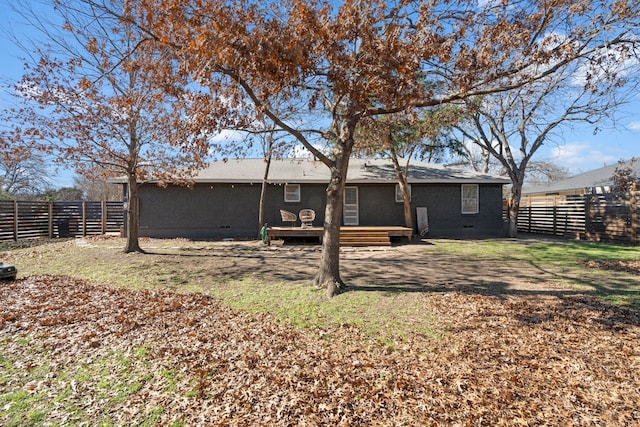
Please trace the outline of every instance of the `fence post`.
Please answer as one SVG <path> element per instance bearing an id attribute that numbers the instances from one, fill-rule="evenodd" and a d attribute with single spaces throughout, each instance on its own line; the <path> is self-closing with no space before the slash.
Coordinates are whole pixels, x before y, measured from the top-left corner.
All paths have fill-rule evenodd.
<path id="1" fill-rule="evenodd" d="M 552 210 L 553 214 L 552 219 L 552 232 L 554 236 L 557 235 L 557 196 L 553 196 L 553 201 Z"/>
<path id="2" fill-rule="evenodd" d="M 17 200 L 13 200 L 13 213 L 14 217 L 13 226 L 13 237 L 14 241 L 18 242 L 18 231 L 19 227 L 18 218 L 18 204 Z"/>
<path id="3" fill-rule="evenodd" d="M 531 198 L 529 195 L 528 200 L 528 232 L 531 233 L 532 225 L 532 207 Z"/>
<path id="4" fill-rule="evenodd" d="M 591 200 L 593 196 L 590 194 L 585 194 L 584 201 L 585 223 L 585 238 L 590 241 L 593 237 L 593 231 L 592 217 L 591 204 Z"/>
<path id="5" fill-rule="evenodd" d="M 83 201 L 82 204 L 82 215 L 83 233 L 83 237 L 86 237 L 87 235 L 87 223 L 86 206 L 86 202 Z"/>
<path id="6" fill-rule="evenodd" d="M 101 200 L 101 224 L 102 230 L 101 230 L 103 235 L 106 234 L 107 224 L 107 204 L 105 200 Z"/>
<path id="7" fill-rule="evenodd" d="M 48 236 L 51 240 L 53 237 L 53 202 L 49 200 L 48 205 Z"/>

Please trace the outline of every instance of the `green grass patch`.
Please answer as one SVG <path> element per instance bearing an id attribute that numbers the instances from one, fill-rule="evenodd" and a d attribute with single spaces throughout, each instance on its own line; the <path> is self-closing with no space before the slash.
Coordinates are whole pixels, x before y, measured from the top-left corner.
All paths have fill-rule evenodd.
<path id="1" fill-rule="evenodd" d="M 531 259 L 540 262 L 546 262 L 557 264 L 574 263 L 578 261 L 598 260 L 607 261 L 617 260 L 619 261 L 636 260 L 640 258 L 640 254 L 638 248 L 627 246 L 600 243 L 578 242 L 568 242 L 562 244 L 538 243 L 525 246 L 525 250 Z"/>
<path id="2" fill-rule="evenodd" d="M 112 412 L 143 388 L 146 382 L 155 380 L 155 374 L 146 355 L 140 356 L 140 349 L 136 347 L 131 354 L 112 352 L 105 356 L 93 358 L 88 362 L 76 361 L 65 364 L 54 364 L 52 355 L 44 349 L 32 346 L 29 350 L 31 355 L 28 367 L 23 361 L 13 360 L 7 356 L 0 357 L 0 426 L 36 426 L 49 424 L 49 414 L 55 411 L 57 415 L 64 413 L 69 425 L 120 425 L 119 421 L 112 419 Z M 132 420 L 137 425 L 155 425 L 163 412 L 163 408 L 152 408 L 138 420 Z M 0 350 L 3 354 L 8 345 L 16 345 L 5 340 L 0 340 Z"/>
<path id="3" fill-rule="evenodd" d="M 292 283 L 246 276 L 241 279 L 211 276 L 211 270 L 216 270 L 217 266 L 208 264 L 207 253 L 218 256 L 222 250 L 210 244 L 193 248 L 184 248 L 156 250 L 160 254 L 125 254 L 115 247 L 81 247 L 70 241 L 13 251 L 20 264 L 20 275 L 45 274 L 57 274 L 68 275 L 99 283 L 105 283 L 131 289 L 173 289 L 180 292 L 204 292 L 221 299 L 233 308 L 250 311 L 271 313 L 280 321 L 296 327 L 311 328 L 323 328 L 342 325 L 351 325 L 359 328 L 368 334 L 386 341 L 416 333 L 427 335 L 435 335 L 430 319 L 421 305 L 416 306 L 411 295 L 389 294 L 381 291 L 361 292 L 348 292 L 331 301 L 327 300 L 324 291 L 308 286 L 301 286 L 299 282 Z"/>
<path id="4" fill-rule="evenodd" d="M 577 261 L 598 260 L 635 260 L 640 259 L 640 250 L 636 247 L 612 244 L 576 241 L 549 241 L 502 239 L 489 239 L 483 240 L 458 241 L 454 240 L 434 240 L 433 245 L 425 247 L 425 252 L 447 253 L 465 258 L 480 260 L 501 260 L 510 259 L 533 263 L 547 263 L 560 266 L 574 267 Z"/>
<path id="5" fill-rule="evenodd" d="M 405 337 L 410 334 L 418 334 L 435 337 L 436 333 L 432 326 L 432 320 L 424 311 L 423 307 L 411 303 L 412 296 L 404 294 L 391 294 L 382 291 L 360 292 L 347 292 L 331 300 L 326 300 L 325 291 L 309 286 L 284 283 L 265 283 L 249 278 L 214 288 L 210 292 L 213 296 L 227 302 L 231 307 L 239 310 L 270 313 L 279 321 L 298 327 L 317 329 L 322 329 L 332 325 L 337 326 L 343 325 L 354 326 L 371 336 L 386 342 Z"/>
<path id="6" fill-rule="evenodd" d="M 511 262 L 515 265 L 529 265 L 541 272 L 552 275 L 555 282 L 560 285 L 599 297 L 608 303 L 640 309 L 640 284 L 636 275 L 626 272 L 586 267 L 583 262 L 594 261 L 634 261 L 640 259 L 640 249 L 633 246 L 595 242 L 556 240 L 512 239 L 489 239 L 468 241 L 434 240 L 432 245 L 424 247 L 425 254 L 449 254 L 459 263 L 469 263 L 475 265 L 480 269 Z M 519 272 L 516 266 L 514 274 Z"/>

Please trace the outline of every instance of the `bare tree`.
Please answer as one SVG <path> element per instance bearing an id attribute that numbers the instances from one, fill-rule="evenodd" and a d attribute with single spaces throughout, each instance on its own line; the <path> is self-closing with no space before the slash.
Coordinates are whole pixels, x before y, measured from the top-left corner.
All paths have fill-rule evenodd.
<path id="1" fill-rule="evenodd" d="M 459 145 L 459 151 L 449 164 L 449 166 L 470 166 L 474 171 L 484 173 L 493 173 L 500 174 L 502 169 L 495 159 L 493 159 L 489 151 L 469 141 L 468 141 L 463 137 L 458 139 Z M 446 131 L 451 132 L 452 128 Z"/>
<path id="2" fill-rule="evenodd" d="M 272 159 L 280 157 L 285 144 L 282 140 L 282 134 L 275 128 L 266 128 L 259 132 L 258 136 L 260 141 L 263 158 L 265 166 L 262 183 L 259 205 L 259 227 L 265 226 L 264 217 L 264 210 L 265 198 L 268 185 L 270 168 Z"/>
<path id="3" fill-rule="evenodd" d="M 0 194 L 9 197 L 30 197 L 42 193 L 51 187 L 50 171 L 43 157 L 22 146 L 13 146 L 12 149 L 4 150 L 0 160 Z"/>
<path id="4" fill-rule="evenodd" d="M 564 179 L 569 176 L 569 172 L 568 168 L 556 164 L 549 160 L 540 160 L 536 161 L 531 161 L 528 166 L 527 177 L 527 185 L 538 185 L 545 184 Z"/>
<path id="5" fill-rule="evenodd" d="M 443 131 L 459 121 L 463 111 L 453 106 L 445 106 L 436 108 L 426 109 L 417 114 L 408 115 L 399 113 L 368 120 L 362 120 L 356 131 L 357 144 L 356 151 L 371 155 L 381 155 L 391 160 L 394 168 L 403 200 L 403 207 L 405 226 L 413 229 L 413 223 L 411 209 L 411 195 L 408 179 L 411 160 L 416 159 L 439 163 L 451 153 L 460 154 L 461 149 L 458 142 L 443 135 Z"/>
<path id="6" fill-rule="evenodd" d="M 13 125 L 9 137 L 14 145 L 30 143 L 33 148 L 44 151 L 91 180 L 120 176 L 127 177 L 127 240 L 124 252 L 142 252 L 138 238 L 138 185 L 153 178 L 165 183 L 185 183 L 194 169 L 200 167 L 209 154 L 208 138 L 215 129 L 189 120 L 189 111 L 195 102 L 208 110 L 210 118 L 221 105 L 210 105 L 208 96 L 186 95 L 183 84 L 172 68 L 164 68 L 163 79 L 158 79 L 157 67 L 172 65 L 166 57 L 173 54 L 171 50 L 146 35 L 134 26 L 94 8 L 89 2 L 71 1 L 56 2 L 50 13 L 58 18 L 54 21 L 30 9 L 21 9 L 26 20 L 43 35 L 44 42 L 38 46 L 22 45 L 29 57 L 24 77 L 14 88 L 21 107 L 4 112 L 3 118 Z M 126 9 L 128 1 L 109 1 L 110 6 L 122 11 Z"/>
<path id="7" fill-rule="evenodd" d="M 123 197 L 122 185 L 102 179 L 91 180 L 83 176 L 74 177 L 74 187 L 79 189 L 82 192 L 83 200 L 94 201 L 120 201 Z"/>
<path id="8" fill-rule="evenodd" d="M 517 219 L 523 185 L 533 157 L 544 144 L 554 140 L 560 144 L 560 129 L 569 129 L 577 122 L 592 124 L 612 117 L 618 107 L 634 92 L 637 82 L 632 80 L 632 70 L 638 67 L 638 61 L 601 49 L 594 52 L 583 60 L 563 66 L 554 74 L 516 89 L 467 100 L 467 107 L 471 113 L 464 125 L 456 126 L 458 138 L 467 142 L 471 141 L 498 161 L 511 180 L 511 202 L 509 206 L 509 236 L 517 237 Z M 623 50 L 629 52 L 637 47 L 630 43 Z"/>

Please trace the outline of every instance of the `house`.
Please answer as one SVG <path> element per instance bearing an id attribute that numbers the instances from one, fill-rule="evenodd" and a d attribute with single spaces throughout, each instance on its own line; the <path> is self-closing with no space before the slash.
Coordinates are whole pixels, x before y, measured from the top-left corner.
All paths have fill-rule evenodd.
<path id="1" fill-rule="evenodd" d="M 565 179 L 524 189 L 522 195 L 531 196 L 572 196 L 590 194 L 605 194 L 611 192 L 613 185 L 613 177 L 616 169 L 621 165 L 617 162 L 616 164 L 604 166 L 600 168 L 582 173 Z M 640 175 L 640 165 L 630 161 L 627 161 L 622 163 L 624 167 L 633 167 L 635 177 Z"/>
<path id="2" fill-rule="evenodd" d="M 211 238 L 256 238 L 260 228 L 258 221 L 261 186 L 266 163 L 261 159 L 238 159 L 213 162 L 196 176 L 192 188 L 178 186 L 160 187 L 152 183 L 142 184 L 139 189 L 140 207 L 139 223 L 141 236 L 166 238 L 180 237 L 206 239 Z M 509 181 L 500 177 L 421 162 L 410 162 L 408 181 L 410 185 L 413 220 L 416 232 L 416 207 L 428 208 L 429 235 L 435 237 L 472 237 L 504 235 L 502 215 L 502 186 Z M 392 162 L 380 159 L 351 159 L 346 185 L 343 218 L 343 226 L 404 226 L 404 219 L 402 197 Z M 312 209 L 317 213 L 312 225 L 322 227 L 324 220 L 326 197 L 326 187 L 330 176 L 328 168 L 320 162 L 309 159 L 280 159 L 271 162 L 264 204 L 264 220 L 271 226 L 288 226 L 282 221 L 280 209 L 296 213 L 303 209 Z"/>

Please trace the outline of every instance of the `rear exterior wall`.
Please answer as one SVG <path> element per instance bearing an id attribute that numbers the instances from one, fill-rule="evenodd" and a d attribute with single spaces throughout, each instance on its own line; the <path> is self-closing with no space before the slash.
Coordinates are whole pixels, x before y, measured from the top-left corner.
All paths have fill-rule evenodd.
<path id="1" fill-rule="evenodd" d="M 461 184 L 411 184 L 411 209 L 414 232 L 417 232 L 416 207 L 426 207 L 428 212 L 429 232 L 430 237 L 470 238 L 477 237 L 503 237 L 505 233 L 502 216 L 502 184 L 479 184 L 479 212 L 475 214 L 462 214 L 462 205 Z M 393 225 L 404 226 L 404 215 L 403 202 L 395 202 L 395 184 L 393 185 L 358 185 L 360 220 L 360 225 Z"/>
<path id="2" fill-rule="evenodd" d="M 166 188 L 145 184 L 140 187 L 140 236 L 169 238 L 182 237 L 196 239 L 237 238 L 257 238 L 259 234 L 258 214 L 261 185 L 257 184 L 196 184 L 192 189 L 170 186 Z M 427 207 L 431 237 L 463 238 L 468 237 L 498 237 L 504 235 L 502 215 L 502 186 L 498 184 L 480 184 L 479 189 L 479 214 L 461 214 L 461 186 L 457 184 L 412 184 L 412 211 L 414 230 L 416 229 L 416 207 Z M 359 224 L 365 226 L 404 226 L 403 203 L 395 201 L 395 184 L 360 184 L 352 186 L 358 187 Z M 316 211 L 315 226 L 323 226 L 326 195 L 324 184 L 301 184 L 300 202 L 284 203 L 284 185 L 269 184 L 265 198 L 265 222 L 271 226 L 289 226 L 281 221 L 280 208 L 297 214 L 301 209 L 310 208 Z"/>
<path id="3" fill-rule="evenodd" d="M 140 235 L 147 237 L 169 238 L 182 237 L 196 239 L 237 238 L 257 238 L 261 227 L 258 221 L 261 184 L 217 184 L 197 184 L 190 188 L 171 186 L 164 188 L 148 184 L 143 185 L 139 188 L 140 208 Z M 281 222 L 280 209 L 288 210 L 297 214 L 300 209 L 306 208 L 315 209 L 317 216 L 314 225 L 322 225 L 325 202 L 325 185 L 307 185 L 301 191 L 301 202 L 291 203 L 284 203 L 284 185 L 269 185 L 265 196 L 264 221 L 269 225 L 289 225 Z"/>

